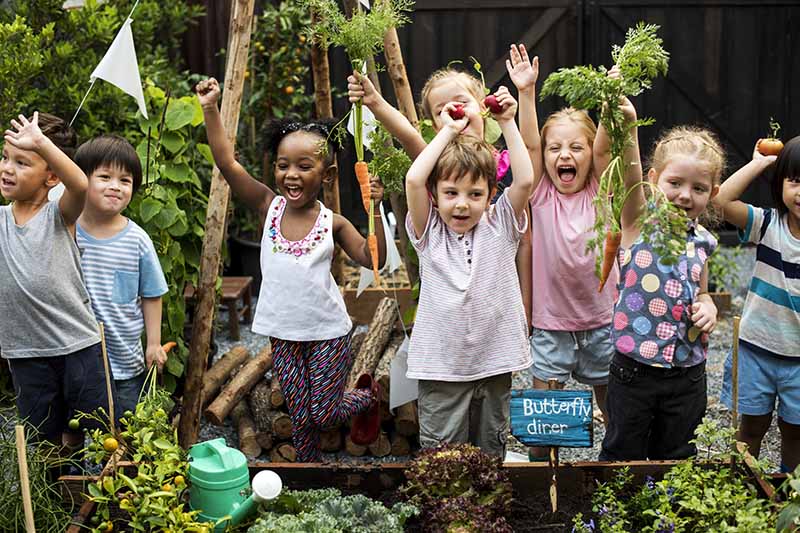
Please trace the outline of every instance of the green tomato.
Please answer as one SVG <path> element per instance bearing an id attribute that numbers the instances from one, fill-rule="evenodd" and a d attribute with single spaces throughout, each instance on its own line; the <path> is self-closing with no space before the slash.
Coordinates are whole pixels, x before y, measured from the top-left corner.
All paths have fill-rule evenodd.
<path id="1" fill-rule="evenodd" d="M 80 424 L 79 420 L 73 418 L 69 420 L 68 425 L 69 429 L 75 431 L 79 430 L 80 426 Z"/>

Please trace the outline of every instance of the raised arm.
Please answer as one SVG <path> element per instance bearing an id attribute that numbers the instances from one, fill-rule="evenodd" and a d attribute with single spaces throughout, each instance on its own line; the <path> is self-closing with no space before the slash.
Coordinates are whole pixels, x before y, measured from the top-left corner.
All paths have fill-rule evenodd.
<path id="1" fill-rule="evenodd" d="M 19 122 L 12 119 L 11 124 L 15 130 L 5 130 L 4 140 L 19 149 L 32 151 L 38 154 L 47 164 L 49 169 L 65 185 L 65 191 L 59 201 L 59 208 L 65 224 L 72 229 L 83 209 L 89 181 L 83 171 L 40 130 L 38 123 L 38 112 L 34 112 L 32 120 L 28 121 L 25 116 L 19 115 Z"/>
<path id="2" fill-rule="evenodd" d="M 220 88 L 216 79 L 210 78 L 201 82 L 197 85 L 196 90 L 203 111 L 209 145 L 216 164 L 225 179 L 238 199 L 250 208 L 260 212 L 266 212 L 275 195 L 274 191 L 251 176 L 243 166 L 235 159 L 233 145 L 229 142 L 223 126 L 217 103 L 220 95 Z"/>
<path id="3" fill-rule="evenodd" d="M 514 119 L 517 107 L 516 102 L 505 86 L 501 86 L 495 94 L 502 109 L 500 113 L 494 115 L 499 125 L 508 149 L 510 166 L 513 174 L 513 180 L 507 193 L 512 206 L 517 216 L 525 212 L 533 190 L 534 178 L 533 166 L 528 151 Z"/>
<path id="4" fill-rule="evenodd" d="M 408 156 L 413 160 L 424 150 L 426 144 L 420 133 L 401 112 L 389 104 L 375 88 L 369 78 L 354 70 L 352 75 L 348 77 L 348 94 L 350 103 L 361 100 L 391 135 L 397 138 Z"/>
<path id="5" fill-rule="evenodd" d="M 764 156 L 757 151 L 757 142 L 753 152 L 753 159 L 725 180 L 721 186 L 717 195 L 712 198 L 712 203 L 721 210 L 726 221 L 740 228 L 745 228 L 748 220 L 748 208 L 746 203 L 738 200 L 755 178 L 759 175 L 776 160 L 776 156 Z"/>
<path id="6" fill-rule="evenodd" d="M 539 62 L 537 56 L 530 61 L 525 46 L 512 44 L 510 48 L 510 59 L 505 62 L 511 80 L 519 92 L 519 129 L 533 167 L 533 181 L 532 190 L 535 190 L 543 175 L 543 157 L 536 105 L 536 97 L 535 86 L 539 72 Z"/>
<path id="7" fill-rule="evenodd" d="M 421 236 L 425 229 L 430 209 L 430 199 L 426 185 L 427 181 L 435 166 L 437 161 L 446 147 L 468 124 L 469 119 L 466 115 L 458 120 L 452 119 L 449 112 L 457 107 L 451 102 L 443 107 L 440 117 L 443 126 L 432 140 L 413 162 L 406 175 L 406 193 L 409 212 L 416 237 Z"/>

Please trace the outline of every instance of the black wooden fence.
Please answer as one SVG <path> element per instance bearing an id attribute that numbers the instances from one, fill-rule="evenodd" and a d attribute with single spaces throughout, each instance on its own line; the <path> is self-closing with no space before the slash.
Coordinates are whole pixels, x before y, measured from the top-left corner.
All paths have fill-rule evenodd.
<path id="1" fill-rule="evenodd" d="M 729 172 L 748 161 L 756 138 L 767 135 L 770 116 L 782 123 L 784 139 L 800 134 L 800 3 L 796 0 L 673 0 L 417 0 L 411 24 L 398 31 L 411 85 L 416 97 L 430 73 L 454 60 L 463 60 L 468 67 L 470 55 L 481 61 L 488 86 L 510 85 L 504 64 L 510 42 L 523 43 L 540 58 L 540 83 L 556 69 L 585 63 L 611 65 L 611 45 L 623 43 L 626 29 L 641 21 L 659 24 L 665 47 L 671 54 L 669 74 L 635 102 L 640 115 L 656 118 L 656 125 L 641 130 L 640 136 L 645 154 L 662 128 L 678 124 L 699 124 L 710 128 L 720 136 L 729 156 Z M 348 161 L 342 161 L 342 209 L 357 220 L 362 212 Z M 341 50 L 331 50 L 332 83 L 344 90 L 348 63 Z M 769 204 L 768 187 L 760 181 L 747 192 L 746 200 L 763 205 Z M 563 104 L 551 98 L 539 104 L 540 120 Z M 203 30 L 223 43 L 218 26 L 228 24 L 219 17 Z M 382 85 L 389 101 L 394 101 L 389 79 L 382 74 Z M 335 102 L 335 110 L 341 117 L 349 107 L 344 98 Z M 220 2 L 205 0 L 212 13 L 221 14 Z M 209 68 L 208 63 L 196 66 L 201 70 Z"/>

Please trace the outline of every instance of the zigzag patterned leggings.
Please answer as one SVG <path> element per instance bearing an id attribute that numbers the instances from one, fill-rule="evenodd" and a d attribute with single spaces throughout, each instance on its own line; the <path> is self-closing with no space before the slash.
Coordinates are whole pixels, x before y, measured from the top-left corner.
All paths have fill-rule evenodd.
<path id="1" fill-rule="evenodd" d="M 356 390 L 345 393 L 344 388 L 351 355 L 349 334 L 338 338 L 321 341 L 289 341 L 271 338 L 274 365 L 293 424 L 293 442 L 299 462 L 315 462 L 321 460 L 320 431 L 334 426 L 367 409 L 372 401 L 369 390 Z"/>

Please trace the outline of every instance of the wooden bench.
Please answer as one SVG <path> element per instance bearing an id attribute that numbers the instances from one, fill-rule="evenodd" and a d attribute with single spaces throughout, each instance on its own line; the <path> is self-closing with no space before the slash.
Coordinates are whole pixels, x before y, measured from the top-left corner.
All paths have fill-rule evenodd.
<path id="1" fill-rule="evenodd" d="M 240 340 L 240 331 L 239 326 L 242 319 L 249 324 L 252 320 L 253 310 L 252 310 L 251 287 L 253 278 L 249 276 L 241 277 L 222 277 L 222 291 L 221 304 L 227 309 L 229 317 L 228 323 L 230 336 L 232 340 Z M 194 302 L 195 287 L 191 284 L 187 284 L 184 293 L 184 297 L 188 304 Z M 242 303 L 241 308 L 239 304 L 240 299 Z"/>

